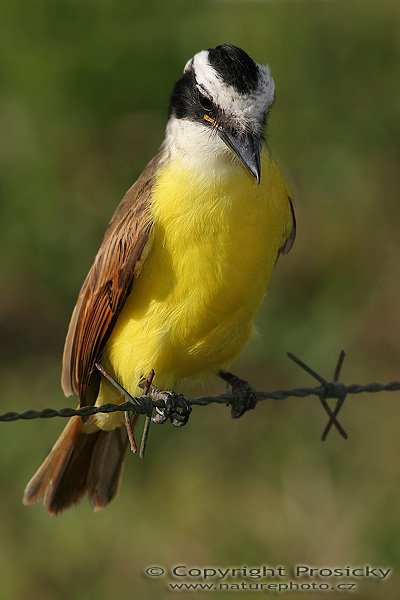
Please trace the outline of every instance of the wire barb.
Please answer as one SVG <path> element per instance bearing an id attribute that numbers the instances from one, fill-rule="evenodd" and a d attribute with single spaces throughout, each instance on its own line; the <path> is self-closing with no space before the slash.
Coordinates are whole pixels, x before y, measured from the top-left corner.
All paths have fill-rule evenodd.
<path id="1" fill-rule="evenodd" d="M 336 404 L 333 414 L 336 418 L 340 411 L 342 407 L 347 396 L 347 392 L 344 385 L 338 383 L 345 356 L 345 353 L 342 349 L 339 354 L 338 360 L 335 369 L 333 378 L 333 382 L 337 387 L 339 391 L 340 396 Z M 330 419 L 325 428 L 321 437 L 321 441 L 326 441 L 328 435 L 333 423 L 332 419 Z M 344 438 L 347 439 L 347 437 Z"/>
<path id="2" fill-rule="evenodd" d="M 348 435 L 336 418 L 346 396 L 346 392 L 343 393 L 343 385 L 337 382 L 344 359 L 344 352 L 341 350 L 334 374 L 334 378 L 332 382 L 327 381 L 310 367 L 295 355 L 290 352 L 287 353 L 290 359 L 292 360 L 304 370 L 321 383 L 321 388 L 319 394 L 320 401 L 329 417 L 329 422 L 323 433 L 322 439 L 324 442 L 333 423 L 344 439 L 348 439 Z M 327 401 L 328 398 L 339 398 L 339 400 L 334 411 L 332 411 Z"/>

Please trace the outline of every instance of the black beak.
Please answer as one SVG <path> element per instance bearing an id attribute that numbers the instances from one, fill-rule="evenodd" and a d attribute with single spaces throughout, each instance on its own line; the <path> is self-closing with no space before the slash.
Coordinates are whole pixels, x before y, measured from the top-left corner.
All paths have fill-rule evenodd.
<path id="1" fill-rule="evenodd" d="M 219 136 L 224 142 L 238 157 L 251 174 L 254 176 L 258 185 L 260 182 L 261 171 L 260 158 L 260 154 L 261 138 L 251 133 L 238 133 L 226 130 L 221 127 L 217 131 Z"/>

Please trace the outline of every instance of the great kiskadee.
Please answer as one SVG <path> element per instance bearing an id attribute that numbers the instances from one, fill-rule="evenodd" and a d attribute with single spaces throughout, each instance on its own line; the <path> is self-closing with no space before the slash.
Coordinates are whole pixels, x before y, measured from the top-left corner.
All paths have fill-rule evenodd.
<path id="1" fill-rule="evenodd" d="M 186 65 L 172 92 L 165 138 L 158 152 L 125 196 L 113 215 L 100 248 L 80 292 L 69 326 L 63 357 L 62 386 L 66 395 L 77 394 L 81 406 L 120 402 L 124 399 L 94 366 L 99 362 L 132 396 L 142 395 L 137 385 L 151 370 L 155 371 L 155 384 L 162 390 L 177 389 L 181 382 L 209 374 L 229 365 L 251 337 L 253 320 L 262 300 L 279 254 L 289 251 L 295 236 L 295 222 L 288 186 L 263 139 L 266 118 L 274 99 L 274 84 L 269 67 L 258 64 L 241 49 L 227 44 L 197 53 Z M 123 412 L 92 416 L 84 422 L 79 416 L 72 418 L 25 490 L 24 503 L 29 504 L 41 500 L 49 513 L 57 514 L 87 494 L 95 510 L 106 506 L 116 493 L 127 446 Z"/>

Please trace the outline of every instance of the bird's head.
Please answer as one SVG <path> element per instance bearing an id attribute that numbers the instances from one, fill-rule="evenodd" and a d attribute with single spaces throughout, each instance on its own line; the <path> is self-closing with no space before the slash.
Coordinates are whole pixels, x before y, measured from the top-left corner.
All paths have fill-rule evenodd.
<path id="1" fill-rule="evenodd" d="M 259 183 L 260 179 L 260 151 L 264 126 L 268 112 L 273 102 L 275 86 L 268 66 L 259 65 L 244 51 L 232 45 L 225 44 L 198 53 L 187 62 L 182 77 L 176 82 L 171 97 L 169 113 L 169 121 L 190 124 L 191 130 L 206 133 L 213 133 L 225 150 L 229 149 L 230 153 L 238 158 Z"/>

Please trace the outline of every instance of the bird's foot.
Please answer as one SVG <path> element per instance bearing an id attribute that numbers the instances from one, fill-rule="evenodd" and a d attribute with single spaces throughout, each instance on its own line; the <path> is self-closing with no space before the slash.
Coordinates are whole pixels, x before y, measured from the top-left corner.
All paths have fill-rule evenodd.
<path id="1" fill-rule="evenodd" d="M 218 374 L 231 388 L 232 399 L 227 402 L 227 405 L 231 406 L 231 414 L 232 418 L 239 418 L 247 411 L 255 408 L 257 401 L 256 392 L 248 382 L 238 377 L 231 373 L 221 369 Z"/>
<path id="2" fill-rule="evenodd" d="M 169 420 L 174 426 L 179 427 L 186 425 L 192 410 L 192 406 L 183 396 L 172 391 L 161 391 L 151 385 L 150 394 L 153 401 L 164 404 L 164 406 L 155 405 L 155 414 L 152 419 L 153 423 L 161 424 Z"/>

